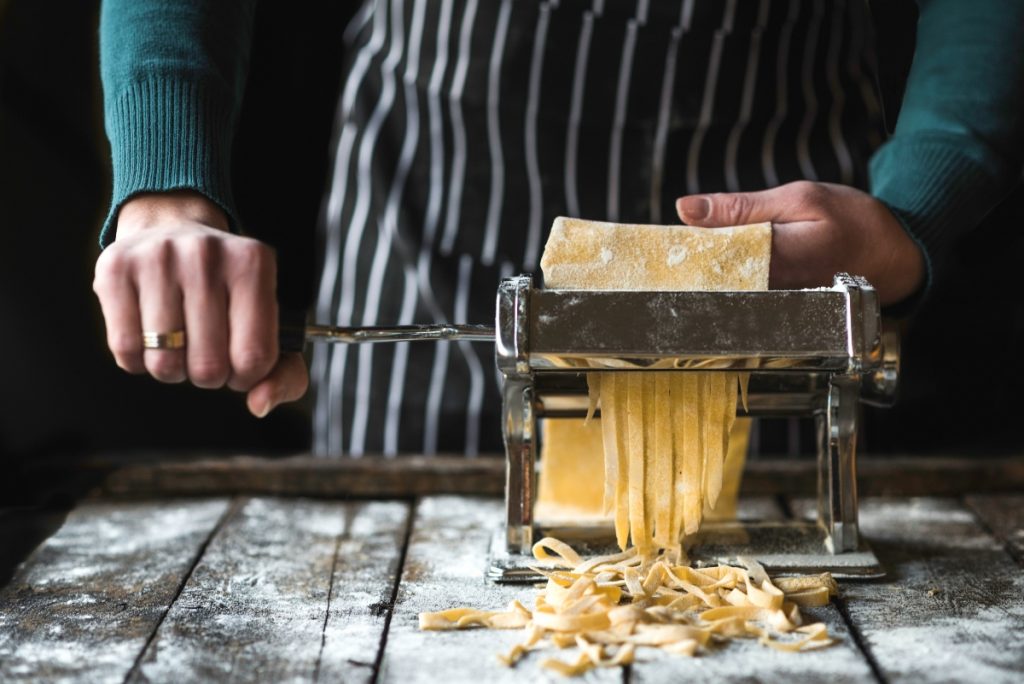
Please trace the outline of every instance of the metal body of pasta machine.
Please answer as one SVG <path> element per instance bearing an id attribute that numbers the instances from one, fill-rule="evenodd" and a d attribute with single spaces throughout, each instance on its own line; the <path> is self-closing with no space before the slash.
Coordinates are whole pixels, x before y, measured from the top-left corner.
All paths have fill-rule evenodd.
<path id="1" fill-rule="evenodd" d="M 817 521 L 705 523 L 690 554 L 698 562 L 735 562 L 737 557 L 754 557 L 776 573 L 830 572 L 839 577 L 879 578 L 884 572 L 859 533 L 856 479 L 856 442 L 860 402 L 885 406 L 893 402 L 898 378 L 898 336 L 883 333 L 877 292 L 862 278 L 838 274 L 831 288 L 745 292 L 664 292 L 548 290 L 536 288 L 528 275 L 503 280 L 497 296 L 496 361 L 503 380 L 503 425 L 507 463 L 505 527 L 492 542 L 490 577 L 501 582 L 538 580 L 530 547 L 542 536 L 556 536 L 597 553 L 610 551 L 614 536 L 610 523 L 548 526 L 536 517 L 538 418 L 584 417 L 588 406 L 586 370 L 750 371 L 748 415 L 765 417 L 812 416 L 816 424 L 818 478 Z"/>

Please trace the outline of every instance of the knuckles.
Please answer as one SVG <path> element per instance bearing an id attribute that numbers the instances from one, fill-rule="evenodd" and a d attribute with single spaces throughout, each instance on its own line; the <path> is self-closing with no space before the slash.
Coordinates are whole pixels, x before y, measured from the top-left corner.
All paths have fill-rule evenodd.
<path id="1" fill-rule="evenodd" d="M 728 224 L 745 224 L 750 222 L 750 217 L 754 208 L 751 199 L 745 194 L 739 193 L 721 194 L 712 199 L 712 214 L 719 223 Z"/>
<path id="2" fill-rule="evenodd" d="M 145 366 L 150 375 L 161 382 L 170 383 L 177 383 L 185 380 L 185 367 L 183 353 L 175 351 L 155 351 L 146 355 Z"/>
<path id="3" fill-rule="evenodd" d="M 184 262 L 195 266 L 206 267 L 213 266 L 219 258 L 220 253 L 221 237 L 204 233 L 198 233 L 181 237 L 179 247 Z"/>
<path id="4" fill-rule="evenodd" d="M 801 180 L 788 184 L 787 188 L 794 198 L 801 206 L 808 207 L 820 207 L 826 204 L 829 196 L 829 191 L 823 184 L 811 181 Z"/>
<path id="5" fill-rule="evenodd" d="M 246 391 L 267 375 L 277 362 L 277 357 L 270 348 L 251 347 L 232 354 L 232 376 L 230 384 L 233 389 Z"/>
<path id="6" fill-rule="evenodd" d="M 132 239 L 123 244 L 116 242 L 103 251 L 97 261 L 92 289 L 99 295 L 106 293 L 128 278 L 135 278 L 142 272 L 166 274 L 181 270 L 189 277 L 210 281 L 216 280 L 215 274 L 226 268 L 231 279 L 275 280 L 276 276 L 276 257 L 272 248 L 258 240 L 225 234 L 220 231 L 210 232 L 191 231 L 177 234 L 169 232 L 148 235 L 146 240 Z"/>
<path id="7" fill-rule="evenodd" d="M 110 246 L 101 253 L 96 263 L 92 287 L 94 292 L 101 296 L 107 293 L 114 287 L 116 282 L 122 280 L 129 270 L 129 260 L 123 249 L 116 248 L 116 246 Z"/>
<path id="8" fill-rule="evenodd" d="M 142 346 L 141 339 L 136 335 L 126 332 L 117 332 L 108 334 L 108 346 L 115 357 L 119 358 L 136 356 L 142 352 Z"/>
<path id="9" fill-rule="evenodd" d="M 274 277 L 276 273 L 276 262 L 273 251 L 264 243 L 248 238 L 242 238 L 233 242 L 230 249 L 230 258 L 232 270 L 237 277 L 244 278 L 262 279 L 264 277 Z"/>
<path id="10" fill-rule="evenodd" d="M 194 385 L 207 389 L 214 389 L 222 387 L 226 382 L 228 375 L 228 369 L 226 361 L 217 357 L 201 357 L 197 358 L 190 358 L 188 362 L 188 377 Z"/>
<path id="11" fill-rule="evenodd" d="M 159 273 L 165 273 L 170 270 L 175 260 L 175 246 L 168 239 L 163 239 L 147 246 L 147 248 L 139 251 L 134 257 L 132 265 L 138 270 Z"/>

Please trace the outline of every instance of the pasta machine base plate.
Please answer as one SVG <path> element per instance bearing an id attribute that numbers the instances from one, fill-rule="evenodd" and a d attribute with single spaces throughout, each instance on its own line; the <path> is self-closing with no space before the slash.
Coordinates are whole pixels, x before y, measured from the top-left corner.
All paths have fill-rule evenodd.
<path id="1" fill-rule="evenodd" d="M 836 579 L 851 580 L 877 579 L 885 576 L 885 571 L 861 534 L 858 550 L 835 554 L 829 550 L 827 536 L 817 523 L 797 521 L 775 522 L 740 522 L 707 523 L 695 537 L 687 552 L 693 565 L 739 564 L 738 558 L 752 558 L 758 560 L 772 576 L 789 576 L 830 572 Z M 502 527 L 493 535 L 489 556 L 488 579 L 498 583 L 532 583 L 545 580 L 534 568 L 555 569 L 554 565 L 536 560 L 532 555 L 508 552 L 505 531 Z M 535 539 L 551 536 L 571 544 L 583 558 L 618 553 L 611 525 L 591 525 L 539 526 Z"/>

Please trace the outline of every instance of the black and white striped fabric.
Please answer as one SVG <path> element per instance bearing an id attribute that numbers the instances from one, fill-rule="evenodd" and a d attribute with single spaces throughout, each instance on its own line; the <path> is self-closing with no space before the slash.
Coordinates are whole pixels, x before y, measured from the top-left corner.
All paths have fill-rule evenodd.
<path id="1" fill-rule="evenodd" d="M 628 222 L 675 222 L 674 198 L 687 193 L 762 189 L 801 178 L 865 186 L 866 160 L 881 140 L 881 124 L 870 69 L 871 52 L 866 9 L 860 0 L 414 0 L 367 1 L 345 33 L 352 49 L 339 102 L 332 177 L 324 211 L 317 320 L 342 325 L 377 325 L 437 321 L 490 323 L 498 279 L 517 272 L 535 272 L 550 222 L 559 215 Z M 501 450 L 498 387 L 491 344 L 422 343 L 393 345 L 317 346 L 312 367 L 315 395 L 314 449 L 319 454 L 475 453 Z"/>

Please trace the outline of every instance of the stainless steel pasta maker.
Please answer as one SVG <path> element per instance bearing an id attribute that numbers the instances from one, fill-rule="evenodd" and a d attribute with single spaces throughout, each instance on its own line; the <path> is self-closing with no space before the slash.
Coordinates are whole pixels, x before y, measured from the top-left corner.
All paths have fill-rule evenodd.
<path id="1" fill-rule="evenodd" d="M 887 406 L 894 400 L 899 368 L 898 335 L 883 331 L 877 292 L 862 278 L 838 273 L 831 288 L 745 292 L 675 292 L 551 290 L 535 287 L 531 275 L 505 278 L 498 287 L 495 328 L 470 325 L 438 325 L 345 329 L 311 326 L 305 329 L 305 339 L 347 342 L 409 341 L 453 339 L 494 340 L 496 362 L 503 384 L 503 430 L 507 464 L 505 524 L 492 543 L 489 577 L 500 582 L 536 581 L 531 546 L 541 536 L 555 536 L 596 553 L 610 550 L 614 537 L 610 524 L 549 527 L 536 519 L 538 418 L 584 417 L 588 404 L 586 370 L 750 371 L 748 415 L 764 417 L 811 416 L 816 423 L 818 479 L 817 521 L 705 523 L 689 555 L 695 562 L 735 562 L 738 557 L 755 557 L 774 573 L 831 572 L 839 578 L 873 578 L 884 572 L 858 531 L 856 451 L 859 403 Z"/>

